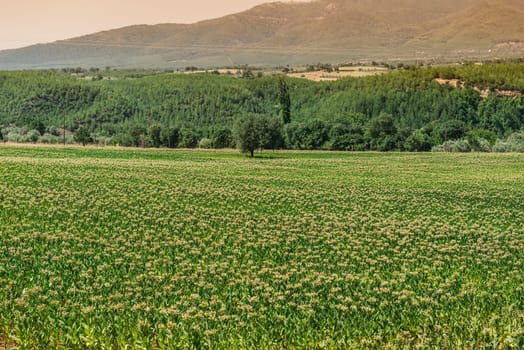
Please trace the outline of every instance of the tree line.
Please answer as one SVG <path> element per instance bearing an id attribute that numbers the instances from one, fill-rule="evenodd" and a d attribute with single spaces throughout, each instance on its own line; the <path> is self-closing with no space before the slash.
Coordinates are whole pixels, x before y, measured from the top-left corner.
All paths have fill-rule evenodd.
<path id="1" fill-rule="evenodd" d="M 427 151 L 457 140 L 467 142 L 471 149 L 493 147 L 498 142 L 506 142 L 511 135 L 520 132 L 524 125 L 524 64 L 515 62 L 423 68 L 411 67 L 380 76 L 361 78 L 345 78 L 335 82 L 313 82 L 281 76 L 198 74 L 185 75 L 166 72 L 126 72 L 96 71 L 96 80 L 65 71 L 0 72 L 0 136 L 4 141 L 60 143 L 65 129 L 67 142 L 116 144 L 124 146 L 146 147 L 223 148 L 237 146 L 251 153 L 253 148 L 323 149 L 328 150 Z M 247 126 L 259 134 L 246 148 L 242 135 L 247 136 Z M 461 80 L 461 87 L 438 83 L 436 78 Z"/>

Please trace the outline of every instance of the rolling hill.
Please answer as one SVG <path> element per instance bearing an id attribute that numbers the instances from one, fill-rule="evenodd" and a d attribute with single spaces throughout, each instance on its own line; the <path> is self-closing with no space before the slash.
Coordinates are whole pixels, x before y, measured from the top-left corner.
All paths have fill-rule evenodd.
<path id="1" fill-rule="evenodd" d="M 519 0 L 320 0 L 309 2 L 280 2 L 264 4 L 240 13 L 192 24 L 139 25 L 101 32 L 71 39 L 0 52 L 0 69 L 23 69 L 73 66 L 178 68 L 190 65 L 212 67 L 244 64 L 255 65 L 295 65 L 319 62 L 335 63 L 372 60 L 394 61 L 478 59 L 524 56 L 524 3 Z"/>

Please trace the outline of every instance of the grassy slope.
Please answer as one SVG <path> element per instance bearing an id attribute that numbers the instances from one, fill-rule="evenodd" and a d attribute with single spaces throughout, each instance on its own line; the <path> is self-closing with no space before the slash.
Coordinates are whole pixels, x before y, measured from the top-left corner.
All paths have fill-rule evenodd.
<path id="1" fill-rule="evenodd" d="M 524 246 L 521 193 L 524 189 L 524 160 L 522 155 L 505 155 L 276 153 L 270 158 L 250 160 L 236 153 L 94 149 L 29 148 L 0 148 L 0 282 L 0 327 L 24 346 L 50 348 L 60 345 L 70 348 L 123 346 L 225 348 L 351 348 L 419 345 L 441 347 L 523 346 Z"/>

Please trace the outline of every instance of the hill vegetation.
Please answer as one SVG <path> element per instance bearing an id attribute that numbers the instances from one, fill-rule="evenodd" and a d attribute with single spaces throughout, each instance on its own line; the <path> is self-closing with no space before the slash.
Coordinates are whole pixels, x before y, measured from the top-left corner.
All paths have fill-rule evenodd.
<path id="1" fill-rule="evenodd" d="M 214 72 L 188 75 L 159 71 L 89 71 L 77 70 L 0 72 L 0 122 L 4 141 L 25 142 L 61 142 L 66 127 L 66 140 L 72 141 L 75 133 L 78 142 L 151 147 L 234 147 L 234 122 L 250 114 L 275 119 L 278 129 L 271 140 L 264 142 L 265 148 L 352 150 L 395 150 L 426 151 L 448 142 L 467 139 L 471 148 L 491 149 L 495 144 L 522 130 L 524 123 L 524 63 L 510 62 L 479 65 L 446 66 L 429 68 L 405 67 L 380 76 L 360 78 L 345 78 L 335 82 L 312 82 L 307 80 L 254 74 L 248 69 L 236 76 Z M 456 86 L 439 83 L 437 79 L 461 82 Z"/>
<path id="2" fill-rule="evenodd" d="M 264 4 L 247 11 L 215 19 L 189 24 L 136 25 L 51 43 L 14 50 L 0 52 L 0 69 L 23 69 L 89 66 L 134 67 L 179 68 L 192 64 L 209 67 L 243 64 L 258 65 L 294 65 L 321 62 L 339 63 L 359 60 L 420 61 L 455 61 L 467 58 L 472 59 L 518 57 L 524 54 L 524 6 L 522 1 L 512 0 L 379 0 L 319 0 L 308 2 L 281 2 Z"/>

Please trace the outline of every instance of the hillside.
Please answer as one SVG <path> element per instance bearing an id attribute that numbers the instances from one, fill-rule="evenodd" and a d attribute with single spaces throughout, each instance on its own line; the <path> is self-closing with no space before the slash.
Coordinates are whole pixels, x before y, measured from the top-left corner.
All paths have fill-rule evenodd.
<path id="1" fill-rule="evenodd" d="M 490 47 L 494 44 L 498 44 L 506 42 L 519 42 L 524 32 L 524 11 L 508 5 L 508 3 L 492 1 L 485 1 L 458 12 L 436 20 L 423 25 L 425 32 L 410 43 L 416 42 L 417 45 L 424 45 L 424 41 L 432 40 L 436 44 L 448 45 L 452 47 L 462 47 L 467 48 L 469 43 L 475 42 L 486 47 Z"/>
<path id="2" fill-rule="evenodd" d="M 421 60 L 445 60 L 510 57 L 524 55 L 524 3 L 516 0 L 445 0 L 437 2 L 426 0 L 320 0 L 311 2 L 278 2 L 261 5 L 244 12 L 188 25 L 177 24 L 139 25 L 117 29 L 48 44 L 41 44 L 19 49 L 0 52 L 0 69 L 41 68 L 72 66 L 152 67 L 174 68 L 192 65 L 213 67 L 243 64 L 258 65 L 296 65 L 322 61 L 335 63 L 362 60 L 406 61 Z"/>
<path id="3" fill-rule="evenodd" d="M 232 131 L 239 118 L 254 115 L 270 118 L 265 125 L 276 125 L 270 120 L 282 120 L 281 77 L 266 76 L 246 79 L 227 74 L 186 74 L 155 71 L 100 71 L 94 80 L 89 76 L 95 72 L 71 73 L 61 71 L 44 71 L 0 72 L 0 141 L 62 143 L 63 126 L 70 132 L 89 131 L 98 142 L 134 146 L 196 147 L 198 142 L 218 148 L 231 146 Z M 361 78 L 346 78 L 333 82 L 316 83 L 302 79 L 283 78 L 287 88 L 290 104 L 291 120 L 279 134 L 283 137 L 275 146 L 296 149 L 369 150 L 427 150 L 446 141 L 463 138 L 473 132 L 492 142 L 505 139 L 510 135 L 524 129 L 524 64 L 515 62 L 499 64 L 448 66 L 391 71 L 386 74 Z"/>

